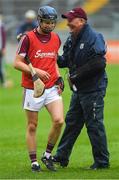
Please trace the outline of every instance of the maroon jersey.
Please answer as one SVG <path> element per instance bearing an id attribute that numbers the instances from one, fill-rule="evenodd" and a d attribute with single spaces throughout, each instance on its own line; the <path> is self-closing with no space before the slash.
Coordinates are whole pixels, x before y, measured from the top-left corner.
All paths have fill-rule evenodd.
<path id="1" fill-rule="evenodd" d="M 48 72 L 51 76 L 49 81 L 45 82 L 45 87 L 48 88 L 52 87 L 58 78 L 57 69 L 56 71 L 57 56 L 60 45 L 61 44 L 59 39 L 58 35 L 53 32 L 52 32 L 48 35 L 43 37 L 41 42 L 41 35 L 39 38 L 39 34 L 34 31 L 34 30 L 27 33 L 27 36 L 23 37 L 20 43 L 18 50 L 18 54 L 19 54 L 25 57 L 26 53 L 28 56 L 33 66 L 40 69 Z M 23 72 L 22 75 L 22 85 L 23 87 L 33 89 L 33 85 L 32 76 Z"/>

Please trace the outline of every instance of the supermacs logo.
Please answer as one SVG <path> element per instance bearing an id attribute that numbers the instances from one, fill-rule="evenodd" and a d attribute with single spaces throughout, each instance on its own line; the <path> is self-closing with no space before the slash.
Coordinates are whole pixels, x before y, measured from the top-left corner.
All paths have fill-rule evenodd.
<path id="1" fill-rule="evenodd" d="M 38 50 L 35 55 L 35 58 L 55 58 L 56 56 L 56 55 L 55 51 L 51 52 L 43 52 L 40 50 Z"/>

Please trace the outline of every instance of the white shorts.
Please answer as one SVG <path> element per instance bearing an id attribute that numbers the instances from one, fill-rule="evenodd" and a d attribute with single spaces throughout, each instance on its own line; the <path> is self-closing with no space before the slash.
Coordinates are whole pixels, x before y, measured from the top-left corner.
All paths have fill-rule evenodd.
<path id="1" fill-rule="evenodd" d="M 53 87 L 45 90 L 43 95 L 42 96 L 38 98 L 34 98 L 33 95 L 34 94 L 34 90 L 29 89 L 25 89 L 24 93 L 24 97 L 23 108 L 27 110 L 35 111 L 39 111 L 41 108 L 50 103 L 57 100 L 62 99 L 62 98 L 58 93 L 57 89 L 54 85 Z"/>

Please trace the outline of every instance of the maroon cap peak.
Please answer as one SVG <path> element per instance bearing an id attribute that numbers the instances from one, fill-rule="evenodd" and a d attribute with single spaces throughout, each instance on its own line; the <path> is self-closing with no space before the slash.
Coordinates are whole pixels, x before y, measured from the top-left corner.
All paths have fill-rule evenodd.
<path id="1" fill-rule="evenodd" d="M 85 11 L 80 7 L 75 7 L 77 8 L 74 8 L 67 13 L 63 14 L 62 13 L 62 18 L 66 18 L 70 20 L 74 20 L 72 19 L 79 17 L 77 18 L 82 18 L 86 20 L 87 20 L 87 15 Z"/>

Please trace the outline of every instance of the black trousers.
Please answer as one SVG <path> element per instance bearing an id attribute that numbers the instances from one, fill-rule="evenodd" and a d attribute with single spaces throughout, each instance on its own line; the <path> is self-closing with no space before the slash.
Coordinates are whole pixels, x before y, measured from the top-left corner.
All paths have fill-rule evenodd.
<path id="1" fill-rule="evenodd" d="M 63 159 L 68 160 L 72 151 L 74 144 L 82 129 L 84 125 L 84 123 L 87 129 L 87 133 L 89 137 L 91 144 L 92 148 L 92 152 L 94 160 L 94 162 L 99 164 L 100 165 L 105 165 L 109 164 L 109 153 L 107 147 L 107 142 L 104 124 L 103 121 L 104 101 L 105 91 L 97 91 L 99 92 L 87 93 L 79 94 L 73 93 L 70 104 L 69 110 L 67 113 L 65 121 L 66 122 L 66 126 L 65 128 L 62 136 L 57 149 L 56 156 L 58 156 Z"/>

